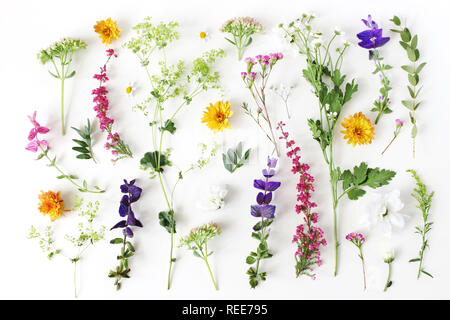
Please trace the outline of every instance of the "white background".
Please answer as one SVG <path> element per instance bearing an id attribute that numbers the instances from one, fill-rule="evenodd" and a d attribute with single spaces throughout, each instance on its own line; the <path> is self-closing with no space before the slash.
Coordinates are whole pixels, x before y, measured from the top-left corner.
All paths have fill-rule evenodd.
<path id="1" fill-rule="evenodd" d="M 107 272 L 116 265 L 117 247 L 105 241 L 88 250 L 80 264 L 80 298 L 139 299 L 227 298 L 238 299 L 289 299 L 354 298 L 359 299 L 450 298 L 450 280 L 448 190 L 449 173 L 448 128 L 449 108 L 448 101 L 449 43 L 443 30 L 448 30 L 448 1 L 243 1 L 70 1 L 3 1 L 0 16 L 2 35 L 0 66 L 2 155 L 1 159 L 2 239 L 0 298 L 73 298 L 72 265 L 60 256 L 49 262 L 41 252 L 36 242 L 25 239 L 30 225 L 44 226 L 50 221 L 36 210 L 39 190 L 60 190 L 69 208 L 76 192 L 68 182 L 57 180 L 55 171 L 24 149 L 31 126 L 26 116 L 37 110 L 39 123 L 53 128 L 47 137 L 60 167 L 108 190 L 104 195 L 85 198 L 101 200 L 102 206 L 100 222 L 110 227 L 118 220 L 119 186 L 124 178 L 135 178 L 144 191 L 134 210 L 145 226 L 134 233 L 137 253 L 131 260 L 131 279 L 124 280 L 122 290 L 116 292 Z M 35 58 L 38 51 L 65 36 L 84 39 L 89 49 L 75 54 L 74 65 L 78 74 L 66 83 L 67 120 L 69 125 L 79 126 L 95 116 L 90 92 L 98 83 L 91 77 L 105 61 L 104 47 L 92 29 L 96 21 L 110 17 L 118 22 L 123 36 L 111 46 L 117 49 L 132 36 L 131 28 L 146 16 L 152 16 L 155 22 L 173 20 L 179 21 L 181 41 L 169 48 L 171 59 L 189 60 L 210 48 L 224 48 L 228 55 L 218 65 L 225 91 L 224 98 L 231 101 L 235 114 L 231 120 L 233 129 L 215 137 L 234 142 L 240 139 L 261 147 L 248 165 L 231 175 L 224 170 L 219 156 L 206 170 L 195 172 L 184 180 L 176 194 L 177 240 L 192 227 L 213 220 L 222 226 L 224 233 L 209 245 L 215 252 L 210 261 L 221 291 L 214 291 L 203 262 L 183 249 L 177 249 L 171 291 L 166 291 L 169 245 L 169 234 L 158 224 L 157 213 L 165 208 L 159 185 L 138 168 L 138 161 L 145 151 L 150 151 L 150 130 L 142 114 L 131 112 L 132 101 L 123 93 L 129 81 L 135 81 L 137 88 L 136 102 L 145 97 L 148 89 L 144 73 L 135 56 L 126 49 L 119 49 L 119 58 L 111 63 L 108 86 L 115 127 L 134 152 L 135 158 L 111 165 L 109 152 L 103 149 L 105 138 L 96 127 L 94 151 L 101 163 L 77 160 L 71 148 L 76 134 L 70 129 L 65 137 L 60 136 L 59 107 L 59 84 Z M 405 230 L 386 240 L 378 232 L 361 229 L 359 220 L 365 203 L 342 200 L 339 210 L 341 248 L 339 275 L 333 278 L 332 217 L 328 173 L 318 145 L 312 139 L 306 124 L 307 118 L 317 116 L 317 101 L 300 73 L 305 60 L 285 46 L 275 31 L 279 22 L 289 22 L 303 12 L 316 12 L 315 28 L 324 32 L 326 40 L 336 25 L 346 33 L 345 38 L 356 45 L 355 34 L 365 28 L 360 20 L 370 13 L 392 39 L 381 51 L 387 62 L 396 67 L 388 73 L 393 85 L 392 97 L 394 114 L 383 117 L 376 129 L 376 137 L 372 145 L 354 148 L 343 141 L 341 134 L 336 134 L 336 163 L 345 168 L 366 160 L 371 165 L 397 170 L 398 174 L 385 190 L 400 189 L 405 206 L 403 212 L 409 216 Z M 256 221 L 249 213 L 249 206 L 255 202 L 256 191 L 252 186 L 253 179 L 260 176 L 266 145 L 259 132 L 239 108 L 241 101 L 253 102 L 238 77 L 245 64 L 236 60 L 236 50 L 227 43 L 218 29 L 227 18 L 247 15 L 255 17 L 265 26 L 264 34 L 255 36 L 245 55 L 282 51 L 286 58 L 275 67 L 271 83 L 298 83 L 290 100 L 292 119 L 287 122 L 284 106 L 276 97 L 268 97 L 274 120 L 284 120 L 301 148 L 303 159 L 310 163 L 317 182 L 314 200 L 319 204 L 320 222 L 329 244 L 322 252 L 324 265 L 317 269 L 317 280 L 295 278 L 292 235 L 301 218 L 294 213 L 296 177 L 291 174 L 289 162 L 283 155 L 277 177 L 282 181 L 282 188 L 276 193 L 277 217 L 268 243 L 275 256 L 262 262 L 262 270 L 268 271 L 268 279 L 252 291 L 247 283 L 245 256 L 258 245 L 255 239 L 250 239 L 251 227 Z M 399 66 L 408 62 L 405 53 L 398 44 L 397 35 L 391 33 L 389 18 L 398 14 L 419 37 L 419 47 L 424 61 L 429 63 L 422 72 L 423 102 L 417 115 L 419 129 L 416 160 L 411 157 L 410 124 L 406 125 L 398 139 L 382 158 L 379 154 L 392 136 L 395 118 L 407 119 L 407 111 L 399 101 L 407 97 L 406 75 Z M 198 142 L 210 139 L 214 135 L 199 121 L 206 104 L 221 99 L 219 93 L 211 91 L 195 100 L 176 122 L 177 134 L 165 143 L 175 148 L 174 161 L 183 167 L 195 160 L 193 153 Z M 422 221 L 410 195 L 414 181 L 404 170 L 414 167 L 425 183 L 436 192 L 431 212 L 434 223 L 424 267 L 436 277 L 416 279 L 417 265 L 407 262 L 417 254 L 420 244 L 413 227 Z M 343 111 L 343 117 L 363 110 L 373 121 L 375 114 L 368 112 L 380 86 L 366 52 L 354 45 L 346 53 L 343 70 L 351 78 L 356 78 L 360 89 Z M 217 212 L 202 212 L 194 205 L 207 183 L 228 184 L 230 191 L 225 209 Z M 342 238 L 350 231 L 363 231 L 369 240 L 364 247 L 370 288 L 363 293 L 360 261 L 354 247 Z M 394 283 L 387 293 L 382 292 L 387 269 L 382 260 L 383 250 L 391 245 L 396 251 L 392 277 Z M 77 221 L 68 214 L 52 224 L 57 229 L 58 243 L 64 244 L 63 231 Z M 211 38 L 206 44 L 198 38 L 199 31 L 208 31 Z M 115 236 L 107 233 L 107 240 Z"/>

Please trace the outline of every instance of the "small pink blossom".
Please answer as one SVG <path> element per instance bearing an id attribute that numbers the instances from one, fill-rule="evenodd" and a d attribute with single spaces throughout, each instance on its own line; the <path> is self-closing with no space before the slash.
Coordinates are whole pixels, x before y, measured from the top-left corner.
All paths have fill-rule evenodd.
<path id="1" fill-rule="evenodd" d="M 37 112 L 35 110 L 33 114 L 34 115 L 28 117 L 30 121 L 33 125 L 34 126 L 30 131 L 28 138 L 29 142 L 25 149 L 33 152 L 37 152 L 39 148 L 39 147 L 43 147 L 48 148 L 48 141 L 46 140 L 39 140 L 38 138 L 38 134 L 45 134 L 49 132 L 50 130 L 49 128 L 42 126 L 36 121 L 36 116 Z"/>

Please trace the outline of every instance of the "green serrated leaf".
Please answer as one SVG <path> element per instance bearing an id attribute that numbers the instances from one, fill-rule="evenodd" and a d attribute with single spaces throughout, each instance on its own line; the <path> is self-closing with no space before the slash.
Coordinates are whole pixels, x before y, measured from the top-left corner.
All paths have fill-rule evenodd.
<path id="1" fill-rule="evenodd" d="M 355 189 L 351 189 L 347 194 L 348 198 L 351 200 L 356 200 L 361 197 L 365 195 L 366 191 L 362 189 L 356 188 Z"/>

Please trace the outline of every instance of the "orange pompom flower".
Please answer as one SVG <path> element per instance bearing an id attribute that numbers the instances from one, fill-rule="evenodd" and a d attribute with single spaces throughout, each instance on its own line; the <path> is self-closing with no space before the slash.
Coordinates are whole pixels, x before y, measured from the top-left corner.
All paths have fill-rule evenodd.
<path id="1" fill-rule="evenodd" d="M 50 191 L 45 192 L 41 191 L 39 195 L 39 201 L 40 199 L 39 207 L 39 211 L 44 215 L 48 214 L 51 220 L 54 221 L 60 217 L 64 211 L 64 201 L 60 197 L 60 191 L 56 192 Z M 70 210 L 65 210 L 68 211 Z"/>
<path id="2" fill-rule="evenodd" d="M 116 26 L 116 22 L 114 21 L 110 18 L 106 20 L 97 21 L 96 25 L 94 27 L 95 32 L 99 34 L 101 36 L 99 36 L 103 43 L 107 44 L 111 44 L 113 40 L 117 39 L 121 36 L 120 35 L 121 30 Z"/>
<path id="3" fill-rule="evenodd" d="M 340 132 L 344 134 L 344 139 L 347 139 L 347 143 L 355 146 L 356 144 L 363 145 L 370 144 L 374 138 L 374 126 L 370 121 L 363 113 L 359 112 L 354 114 L 354 115 L 344 119 L 344 121 L 340 123 L 346 129 Z"/>

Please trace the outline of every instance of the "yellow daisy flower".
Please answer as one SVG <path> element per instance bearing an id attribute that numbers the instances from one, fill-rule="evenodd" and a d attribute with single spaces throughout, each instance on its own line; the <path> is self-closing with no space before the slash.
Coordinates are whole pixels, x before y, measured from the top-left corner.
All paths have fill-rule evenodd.
<path id="1" fill-rule="evenodd" d="M 118 39 L 120 36 L 121 29 L 117 28 L 116 24 L 115 20 L 114 22 L 111 18 L 109 18 L 106 20 L 97 21 L 96 25 L 94 27 L 95 32 L 99 34 L 101 39 L 103 43 L 107 44 L 111 44 L 114 39 Z"/>
<path id="2" fill-rule="evenodd" d="M 344 139 L 348 139 L 347 143 L 355 146 L 356 144 L 363 145 L 370 144 L 374 138 L 374 126 L 370 121 L 363 113 L 359 112 L 345 119 L 340 124 L 346 129 L 340 132 L 344 134 Z"/>
<path id="3" fill-rule="evenodd" d="M 44 215 L 49 215 L 51 221 L 54 221 L 60 217 L 64 211 L 64 201 L 60 197 L 60 192 L 56 192 L 50 191 L 44 192 L 42 190 L 38 197 L 40 201 L 39 206 L 39 211 Z"/>
<path id="4" fill-rule="evenodd" d="M 202 123 L 206 123 L 208 127 L 216 133 L 219 131 L 223 131 L 224 128 L 231 129 L 228 119 L 232 116 L 234 112 L 230 110 L 231 106 L 231 103 L 227 101 L 217 101 L 214 105 L 211 103 L 204 113 L 202 120 L 201 119 Z"/>

